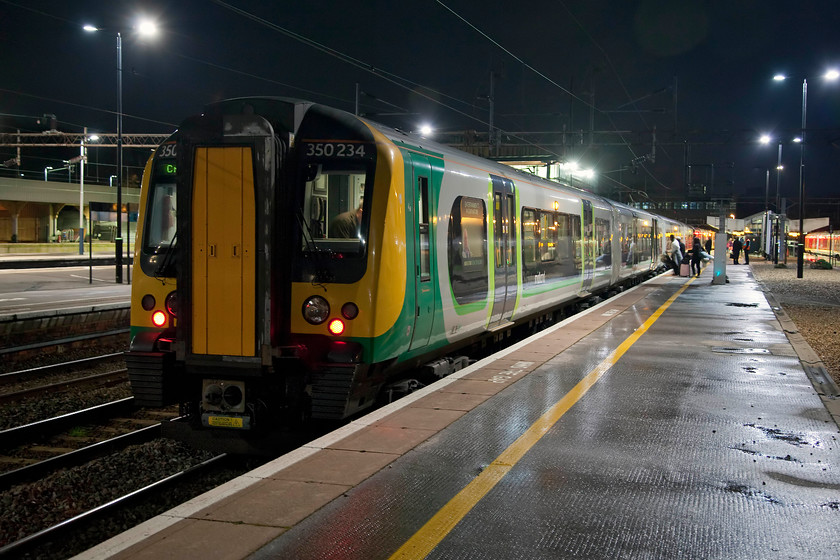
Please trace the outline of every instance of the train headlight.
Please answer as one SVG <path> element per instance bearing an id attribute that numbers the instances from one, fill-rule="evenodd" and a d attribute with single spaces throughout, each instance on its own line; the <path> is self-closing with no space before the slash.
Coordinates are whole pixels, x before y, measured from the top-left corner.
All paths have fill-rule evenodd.
<path id="1" fill-rule="evenodd" d="M 165 300 L 165 305 L 166 309 L 173 317 L 177 317 L 177 305 L 176 292 L 174 291 L 168 294 Z"/>
<path id="2" fill-rule="evenodd" d="M 306 321 L 314 325 L 319 325 L 325 322 L 329 316 L 330 310 L 329 304 L 322 296 L 312 296 L 304 302 L 302 310 L 303 315 Z"/>
<path id="3" fill-rule="evenodd" d="M 166 314 L 162 311 L 155 311 L 152 315 L 152 321 L 155 326 L 161 327 L 165 324 L 167 319 Z"/>

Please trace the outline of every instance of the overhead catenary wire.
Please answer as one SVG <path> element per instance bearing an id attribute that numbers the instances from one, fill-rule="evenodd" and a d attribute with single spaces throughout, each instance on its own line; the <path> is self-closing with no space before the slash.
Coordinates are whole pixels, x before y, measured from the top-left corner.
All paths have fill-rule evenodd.
<path id="1" fill-rule="evenodd" d="M 576 95 L 528 63 L 505 47 L 440 0 L 434 1 L 494 45 L 535 74 L 581 103 L 606 117 L 627 148 L 636 160 L 639 156 L 634 151 L 622 133 L 618 131 L 613 120 L 608 113 L 596 107 L 592 104 Z M 606 59 L 611 69 L 616 75 L 625 94 L 630 97 L 629 93 L 618 75 L 607 54 L 568 9 L 564 4 L 563 6 L 573 18 L 575 22 L 602 53 Z M 661 187 L 670 190 L 670 188 L 659 181 L 647 168 L 643 167 L 644 171 Z"/>
<path id="2" fill-rule="evenodd" d="M 222 0 L 211 0 L 216 4 L 235 13 L 267 27 L 333 57 L 372 74 L 390 83 L 448 109 L 462 116 L 487 126 L 488 122 L 482 119 L 443 102 L 432 95 L 426 94 L 423 90 L 458 102 L 472 108 L 471 104 L 448 95 L 434 89 L 412 81 L 393 73 L 363 61 L 278 25 L 252 13 L 232 5 Z M 541 145 L 503 131 L 500 131 L 507 135 L 516 138 L 522 142 L 545 151 L 559 158 L 563 156 Z"/>

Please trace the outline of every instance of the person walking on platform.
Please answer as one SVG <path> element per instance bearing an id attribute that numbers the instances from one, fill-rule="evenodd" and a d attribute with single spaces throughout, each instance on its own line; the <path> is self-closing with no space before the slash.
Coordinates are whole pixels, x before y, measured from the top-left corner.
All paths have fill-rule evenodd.
<path id="1" fill-rule="evenodd" d="M 739 237 L 737 237 L 733 240 L 732 247 L 732 256 L 734 265 L 739 265 L 739 261 L 741 250 L 743 246 L 741 241 Z"/>
<path id="2" fill-rule="evenodd" d="M 705 252 L 711 255 L 712 253 L 712 242 L 711 238 L 710 238 L 706 240 L 705 247 Z"/>
<path id="3" fill-rule="evenodd" d="M 744 254 L 745 264 L 749 265 L 749 257 L 750 245 L 750 241 L 748 237 L 746 237 L 744 242 L 743 249 Z"/>
<path id="4" fill-rule="evenodd" d="M 699 237 L 694 237 L 693 244 L 691 252 L 691 274 L 699 277 L 701 270 L 702 254 L 702 246 Z"/>
<path id="5" fill-rule="evenodd" d="M 679 242 L 675 241 L 675 236 L 671 233 L 670 238 L 671 245 L 669 250 L 671 259 L 674 269 L 674 275 L 679 276 L 680 265 L 682 260 L 682 254 Z"/>

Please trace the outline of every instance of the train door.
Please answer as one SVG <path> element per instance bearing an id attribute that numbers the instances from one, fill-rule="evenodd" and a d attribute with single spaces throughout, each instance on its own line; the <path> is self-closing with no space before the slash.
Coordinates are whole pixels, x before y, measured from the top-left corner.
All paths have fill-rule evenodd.
<path id="1" fill-rule="evenodd" d="M 596 253 L 595 248 L 594 215 L 593 208 L 591 201 L 584 199 L 582 202 L 582 257 L 583 279 L 581 289 L 583 291 L 588 291 L 591 287 L 594 276 L 595 260 Z"/>
<path id="2" fill-rule="evenodd" d="M 669 252 L 664 243 L 664 240 L 661 236 L 661 231 L 660 224 L 658 219 L 652 219 L 652 225 L 651 244 L 654 257 L 658 257 L 659 254 L 668 254 Z"/>
<path id="3" fill-rule="evenodd" d="M 250 147 L 197 147 L 195 153 L 192 211 L 192 354 L 247 356 L 256 356 L 255 309 L 255 205 L 252 151 Z"/>
<path id="4" fill-rule="evenodd" d="M 411 154 L 410 159 L 413 176 L 413 195 L 414 217 L 413 221 L 415 265 L 415 324 L 410 346 L 410 350 L 427 345 L 432 328 L 434 314 L 435 284 L 432 280 L 433 244 L 430 240 L 432 234 L 430 226 L 431 206 L 430 192 L 431 176 L 431 167 L 427 158 L 416 154 Z"/>
<path id="5" fill-rule="evenodd" d="M 512 314 L 516 301 L 517 280 L 516 263 L 516 217 L 515 188 L 513 182 L 508 179 L 491 175 L 493 194 L 493 206 L 494 278 L 494 295 L 493 306 L 488 327 L 491 328 L 503 326 Z"/>

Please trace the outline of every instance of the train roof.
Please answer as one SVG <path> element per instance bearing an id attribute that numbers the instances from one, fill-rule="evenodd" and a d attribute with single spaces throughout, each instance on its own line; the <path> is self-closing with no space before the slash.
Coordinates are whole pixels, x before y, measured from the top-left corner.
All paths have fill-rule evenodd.
<path id="1" fill-rule="evenodd" d="M 411 134 L 382 124 L 329 106 L 295 98 L 263 96 L 233 98 L 206 105 L 203 114 L 218 112 L 225 114 L 251 111 L 264 117 L 275 126 L 279 125 L 284 129 L 296 134 L 306 114 L 314 108 L 318 112 L 335 117 L 346 123 L 349 119 L 356 119 L 369 125 L 393 142 L 440 154 L 441 156 L 472 163 L 512 179 L 516 177 L 551 188 L 572 193 L 614 208 L 618 213 L 654 217 L 675 224 L 686 225 L 676 220 L 623 204 L 567 183 L 546 179 L 514 168 L 508 165 L 474 155 L 415 134 Z"/>

